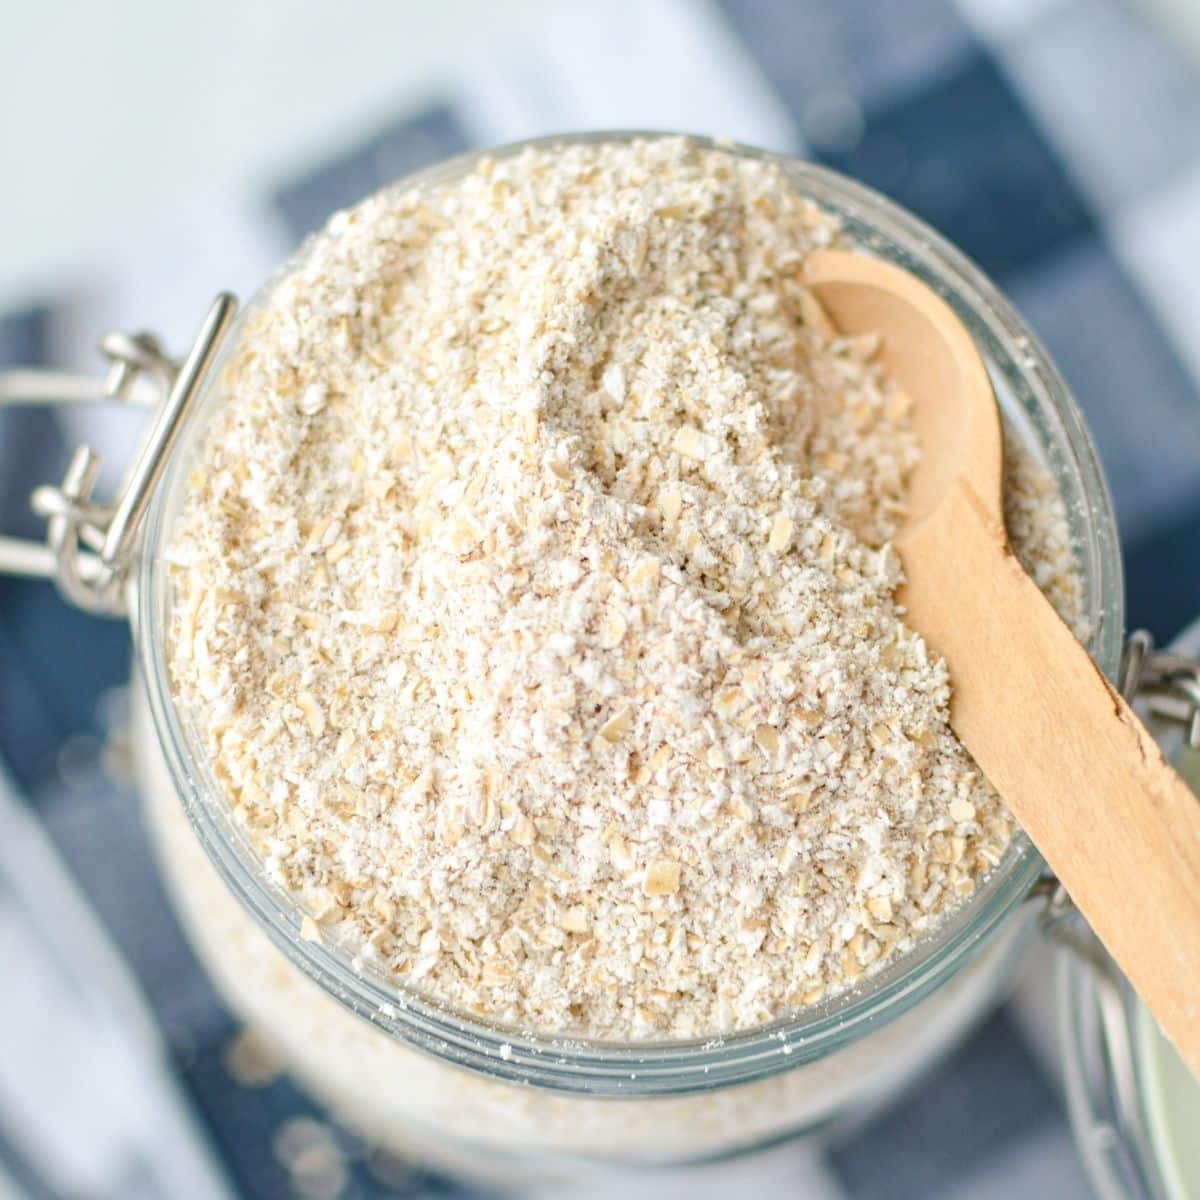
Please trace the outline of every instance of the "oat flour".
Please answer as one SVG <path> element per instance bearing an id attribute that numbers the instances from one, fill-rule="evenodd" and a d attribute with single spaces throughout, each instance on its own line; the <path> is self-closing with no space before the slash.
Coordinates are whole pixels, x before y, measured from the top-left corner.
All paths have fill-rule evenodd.
<path id="1" fill-rule="evenodd" d="M 1006 852 L 1014 822 L 949 730 L 947 671 L 906 626 L 893 598 L 902 573 L 888 539 L 902 518 L 905 481 L 918 455 L 903 399 L 879 373 L 871 338 L 837 338 L 798 276 L 806 252 L 839 241 L 837 222 L 791 189 L 776 167 L 670 138 L 524 152 L 435 189 L 385 192 L 334 218 L 250 317 L 220 384 L 223 396 L 193 473 L 173 543 L 172 679 L 234 808 L 274 877 L 304 900 L 306 936 L 348 941 L 362 959 L 458 1007 L 525 1027 L 611 1037 L 703 1036 L 757 1024 L 855 983 L 955 907 Z M 1062 612 L 1077 617 L 1078 596 L 1062 503 L 1046 473 L 1010 446 L 1009 515 L 1014 541 Z"/>

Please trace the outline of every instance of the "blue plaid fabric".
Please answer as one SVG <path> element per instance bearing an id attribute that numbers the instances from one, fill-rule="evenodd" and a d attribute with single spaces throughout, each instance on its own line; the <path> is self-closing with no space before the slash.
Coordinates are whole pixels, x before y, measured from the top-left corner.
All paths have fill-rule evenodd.
<path id="1" fill-rule="evenodd" d="M 811 156 L 889 193 L 956 241 L 1008 291 L 1058 361 L 1089 421 L 1112 487 L 1124 538 L 1130 621 L 1169 639 L 1200 607 L 1200 70 L 1122 0 L 913 0 L 893 5 L 871 0 L 719 0 L 713 2 L 613 0 L 603 6 L 561 6 L 548 17 L 540 41 L 506 57 L 452 65 L 439 92 L 263 195 L 262 246 L 275 246 L 280 223 L 296 242 L 334 211 L 411 169 L 470 147 L 571 128 L 672 127 L 721 134 Z M 237 1085 L 224 1064 L 235 1025 L 183 944 L 151 864 L 131 793 L 103 770 L 102 742 L 116 724 L 129 667 L 127 634 L 120 625 L 75 614 L 44 585 L 0 579 L 0 751 L 34 811 L 139 980 L 166 1040 L 175 1077 L 198 1113 L 235 1194 L 257 1197 L 474 1196 L 456 1184 L 399 1169 L 336 1129 L 343 1171 L 322 1193 L 298 1175 L 278 1132 L 297 1120 L 325 1120 L 286 1078 L 259 1089 Z M 1043 989 L 1033 988 L 889 1107 L 768 1169 L 790 1196 L 870 1200 L 1089 1195 L 1067 1129 L 1059 1084 L 1042 1035 L 1049 1018 Z M 6 532 L 34 532 L 24 499 L 34 485 L 57 478 L 77 431 L 50 413 L 0 413 L 0 517 Z M 75 302 L 65 294 L 52 303 L 0 317 L 0 363 L 59 362 L 55 315 Z M 5 1135 L 0 1101 L 0 1157 L 34 1194 L 41 1187 L 21 1148 Z M 722 1174 L 731 1195 L 762 1179 L 750 1163 L 744 1176 Z M 656 1177 L 655 1195 L 675 1194 L 670 1175 Z M 678 1194 L 707 1194 L 688 1176 Z M 188 297 L 198 314 L 210 297 Z"/>

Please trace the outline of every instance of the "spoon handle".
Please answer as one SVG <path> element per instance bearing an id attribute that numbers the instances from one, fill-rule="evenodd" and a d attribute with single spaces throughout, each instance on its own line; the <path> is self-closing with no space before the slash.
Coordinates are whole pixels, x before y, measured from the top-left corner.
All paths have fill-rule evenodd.
<path id="1" fill-rule="evenodd" d="M 953 727 L 1192 1070 L 1200 1077 L 1200 801 L 1164 758 L 1154 739 L 1097 667 L 1013 555 L 1004 532 L 969 485 L 960 479 L 940 507 L 897 543 L 910 580 L 902 596 L 909 622 L 948 663 L 954 692 L 951 709 Z"/>

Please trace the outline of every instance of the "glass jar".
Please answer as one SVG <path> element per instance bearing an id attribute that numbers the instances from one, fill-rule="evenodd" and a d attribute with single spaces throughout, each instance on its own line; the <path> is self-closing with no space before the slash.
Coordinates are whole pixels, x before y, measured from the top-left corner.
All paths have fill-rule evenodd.
<path id="1" fill-rule="evenodd" d="M 1045 868 L 1027 839 L 1019 834 L 989 878 L 936 931 L 855 988 L 769 1026 L 708 1041 L 611 1043 L 507 1029 L 445 1009 L 376 974 L 337 946 L 306 940 L 295 900 L 272 884 L 229 813 L 185 716 L 175 706 L 167 680 L 165 634 L 169 584 L 163 554 L 196 445 L 217 393 L 196 386 L 198 411 L 172 425 L 140 513 L 129 577 L 138 666 L 138 768 L 167 883 L 199 954 L 236 1012 L 274 1042 L 295 1072 L 350 1127 L 401 1152 L 415 1152 L 446 1168 L 510 1180 L 547 1177 L 585 1163 L 679 1163 L 741 1152 L 825 1123 L 895 1090 L 956 1041 L 998 997 L 1041 903 L 1027 899 Z M 956 311 L 976 339 L 1009 422 L 1056 477 L 1066 502 L 1093 656 L 1110 678 L 1119 670 L 1123 633 L 1121 568 L 1113 513 L 1089 437 L 1065 385 L 1021 319 L 975 266 L 923 224 L 879 195 L 830 171 L 793 159 L 731 146 L 732 152 L 776 162 L 798 189 L 840 217 L 850 238 L 872 254 L 895 261 L 928 281 Z M 405 186 L 420 187 L 451 180 L 471 169 L 481 155 L 468 155 L 410 177 Z M 512 156 L 528 145 L 634 137 L 608 134 L 524 143 L 488 154 Z"/>
<path id="2" fill-rule="evenodd" d="M 1114 964 L 1078 924 L 1058 960 L 1059 1037 L 1067 1099 L 1075 1138 L 1089 1177 L 1102 1200 L 1200 1200 L 1200 1080 L 1194 1079 Z M 1147 721 L 1172 761 L 1196 791 L 1200 792 L 1200 749 L 1189 747 L 1178 725 L 1167 725 L 1149 712 Z M 1174 650 L 1187 657 L 1200 652 L 1200 624 L 1198 620 L 1178 639 Z"/>

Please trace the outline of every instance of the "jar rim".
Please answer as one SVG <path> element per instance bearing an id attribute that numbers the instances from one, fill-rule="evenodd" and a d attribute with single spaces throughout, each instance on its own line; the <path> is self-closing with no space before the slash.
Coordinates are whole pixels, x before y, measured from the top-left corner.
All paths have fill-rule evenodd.
<path id="1" fill-rule="evenodd" d="M 290 961 L 330 994 L 385 1032 L 447 1061 L 513 1082 L 602 1095 L 672 1094 L 748 1082 L 820 1058 L 901 1014 L 952 976 L 1016 909 L 1044 868 L 1027 836 L 1018 830 L 1002 862 L 965 901 L 915 944 L 861 984 L 769 1024 L 705 1040 L 615 1042 L 513 1029 L 456 1011 L 391 978 L 358 965 L 347 949 L 299 937 L 303 913 L 294 897 L 266 877 L 260 858 L 231 818 L 222 789 L 210 771 L 196 732 L 172 695 L 165 652 L 170 589 L 163 556 L 190 456 L 205 422 L 201 416 L 183 436 L 148 513 L 134 607 L 135 641 L 157 736 L 190 823 L 222 879 Z M 1065 494 L 1083 586 L 1091 652 L 1109 678 L 1118 671 L 1123 635 L 1123 583 L 1115 517 L 1092 443 L 1068 388 L 1031 331 L 978 267 L 923 222 L 873 190 L 828 169 L 785 155 L 686 134 L 700 146 L 777 164 L 798 191 L 839 216 L 860 248 L 897 262 L 932 284 L 969 328 L 989 365 L 1009 391 Z M 549 136 L 464 154 L 404 177 L 387 190 L 435 187 L 465 174 L 483 159 L 515 156 L 525 150 L 671 136 L 647 131 L 616 131 Z M 260 300 L 306 251 L 303 245 L 255 294 Z M 226 340 L 225 353 L 234 345 L 253 299 Z"/>

